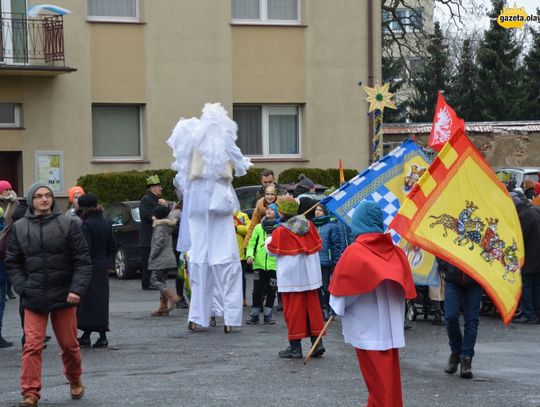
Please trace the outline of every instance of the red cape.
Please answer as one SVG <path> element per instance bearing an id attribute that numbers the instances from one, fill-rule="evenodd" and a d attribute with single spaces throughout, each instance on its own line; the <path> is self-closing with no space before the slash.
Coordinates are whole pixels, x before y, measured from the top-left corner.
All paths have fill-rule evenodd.
<path id="1" fill-rule="evenodd" d="M 278 255 L 294 255 L 303 254 L 310 255 L 319 252 L 322 247 L 322 241 L 314 225 L 309 220 L 309 230 L 307 234 L 303 235 L 298 235 L 283 226 L 278 226 L 272 233 L 272 239 L 267 249 L 273 254 Z"/>
<path id="2" fill-rule="evenodd" d="M 406 256 L 400 247 L 394 245 L 390 234 L 384 233 L 367 233 L 357 237 L 355 241 L 346 249 L 337 264 L 332 275 L 329 290 L 333 296 L 350 296 L 363 294 L 372 291 L 384 280 L 393 280 L 402 286 L 407 300 L 416 298 L 416 292 L 409 263 Z"/>

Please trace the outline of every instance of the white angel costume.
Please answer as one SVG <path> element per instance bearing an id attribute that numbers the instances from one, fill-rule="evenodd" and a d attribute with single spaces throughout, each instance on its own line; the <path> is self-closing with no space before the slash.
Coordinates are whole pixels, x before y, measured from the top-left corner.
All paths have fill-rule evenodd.
<path id="1" fill-rule="evenodd" d="M 205 104 L 201 118 L 180 119 L 167 142 L 173 150 L 174 161 L 171 167 L 178 172 L 173 183 L 183 194 L 184 203 L 177 249 L 182 252 L 189 251 L 190 255 L 188 266 L 192 291 L 188 321 L 207 328 L 212 316 L 224 317 L 224 326 L 241 326 L 243 311 L 242 274 L 233 219 L 233 212 L 240 207 L 231 183 L 234 169 L 235 176 L 243 176 L 252 164 L 248 158 L 244 157 L 235 143 L 237 136 L 237 124 L 227 116 L 227 111 L 217 102 L 216 104 Z"/>

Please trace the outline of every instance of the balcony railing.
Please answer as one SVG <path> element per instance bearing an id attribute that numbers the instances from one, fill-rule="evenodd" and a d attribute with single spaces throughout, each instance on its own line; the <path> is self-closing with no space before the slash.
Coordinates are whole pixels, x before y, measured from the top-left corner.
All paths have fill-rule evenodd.
<path id="1" fill-rule="evenodd" d="M 0 37 L 1 41 L 0 58 L 0 66 L 25 66 L 51 68 L 58 67 L 65 67 L 63 27 L 63 15 L 53 15 L 49 16 L 41 15 L 35 18 L 29 18 L 26 14 L 18 13 L 0 13 Z"/>

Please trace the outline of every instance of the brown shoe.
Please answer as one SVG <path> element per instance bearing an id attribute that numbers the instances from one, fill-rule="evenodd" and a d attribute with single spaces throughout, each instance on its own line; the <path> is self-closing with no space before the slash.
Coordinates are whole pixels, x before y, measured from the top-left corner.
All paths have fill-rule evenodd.
<path id="1" fill-rule="evenodd" d="M 36 396 L 32 395 L 25 395 L 21 401 L 19 402 L 19 406 L 22 407 L 33 407 L 38 405 L 38 399 Z"/>
<path id="2" fill-rule="evenodd" d="M 80 378 L 79 379 L 72 382 L 70 382 L 70 390 L 71 398 L 74 399 L 81 399 L 85 393 L 85 389 Z"/>
<path id="3" fill-rule="evenodd" d="M 151 316 L 167 316 L 169 315 L 169 311 L 167 307 L 167 301 L 166 297 L 162 295 L 160 298 L 160 304 L 159 308 L 151 313 Z"/>
<path id="4" fill-rule="evenodd" d="M 168 306 L 166 310 L 171 311 L 180 300 L 180 299 L 171 289 L 167 288 L 163 290 L 163 295 L 166 299 L 166 302 L 168 302 Z"/>

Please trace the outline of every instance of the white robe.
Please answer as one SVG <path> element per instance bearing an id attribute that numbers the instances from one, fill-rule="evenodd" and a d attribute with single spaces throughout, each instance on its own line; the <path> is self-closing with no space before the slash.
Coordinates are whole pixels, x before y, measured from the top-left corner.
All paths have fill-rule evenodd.
<path id="1" fill-rule="evenodd" d="M 405 301 L 403 288 L 397 283 L 386 279 L 374 290 L 364 294 L 353 296 L 330 296 L 330 305 L 336 314 L 341 316 L 342 330 L 345 343 L 349 343 L 356 348 L 366 350 L 386 350 L 394 348 L 400 348 L 405 346 L 404 329 L 404 323 Z"/>
<path id="2" fill-rule="evenodd" d="M 180 119 L 167 142 L 173 150 L 174 161 L 171 167 L 177 171 L 174 184 L 184 196 L 184 203 L 177 247 L 180 252 L 189 251 L 188 267 L 192 293 L 188 320 L 207 328 L 211 316 L 223 316 L 225 325 L 234 326 L 241 326 L 242 318 L 242 274 L 232 213 L 240 206 L 231 183 L 233 168 L 236 176 L 243 176 L 252 164 L 248 158 L 244 157 L 235 143 L 237 136 L 237 124 L 229 118 L 225 109 L 218 103 L 206 103 L 200 118 Z"/>
<path id="3" fill-rule="evenodd" d="M 300 292 L 314 290 L 322 286 L 322 278 L 319 255 L 318 252 L 311 255 L 302 254 L 287 256 L 273 254 L 267 250 L 268 253 L 276 257 L 276 272 L 278 292 Z M 271 235 L 266 240 L 266 248 L 271 241 Z"/>
<path id="4" fill-rule="evenodd" d="M 229 193 L 230 183 L 222 183 L 211 180 L 195 179 L 190 184 L 190 190 L 185 196 L 189 197 L 189 215 L 186 220 L 189 226 L 191 244 L 188 269 L 192 294 L 189 312 L 188 320 L 208 328 L 210 317 L 215 316 L 224 317 L 224 325 L 235 326 L 242 326 L 242 305 L 243 300 L 242 285 L 242 272 L 238 250 L 232 213 L 233 207 L 229 207 L 227 197 Z"/>

